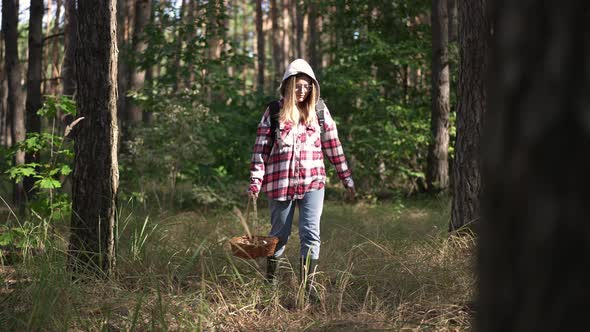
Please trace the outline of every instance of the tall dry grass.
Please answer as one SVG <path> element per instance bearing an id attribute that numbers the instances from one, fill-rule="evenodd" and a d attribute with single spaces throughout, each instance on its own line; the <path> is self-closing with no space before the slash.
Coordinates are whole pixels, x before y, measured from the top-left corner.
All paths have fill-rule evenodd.
<path id="1" fill-rule="evenodd" d="M 47 330 L 52 331 L 161 331 L 357 331 L 380 330 L 403 331 L 467 331 L 470 325 L 474 280 L 472 268 L 474 242 L 472 237 L 449 238 L 447 232 L 450 204 L 447 198 L 432 198 L 390 203 L 345 205 L 337 202 L 326 202 L 322 224 L 322 240 L 320 271 L 316 280 L 321 302 L 312 306 L 302 301 L 298 280 L 298 233 L 296 224 L 279 271 L 279 284 L 273 288 L 264 281 L 265 260 L 243 260 L 232 256 L 227 250 L 227 239 L 243 233 L 237 217 L 230 211 L 220 211 L 204 215 L 196 212 L 173 213 L 156 217 L 135 215 L 134 211 L 121 211 L 119 230 L 119 253 L 117 273 L 109 278 L 92 278 L 85 275 L 74 275 L 66 269 L 66 233 L 47 244 L 44 254 L 26 258 L 21 264 L 1 267 L 0 326 L 7 331 Z M 268 211 L 259 205 L 259 220 L 268 220 Z"/>

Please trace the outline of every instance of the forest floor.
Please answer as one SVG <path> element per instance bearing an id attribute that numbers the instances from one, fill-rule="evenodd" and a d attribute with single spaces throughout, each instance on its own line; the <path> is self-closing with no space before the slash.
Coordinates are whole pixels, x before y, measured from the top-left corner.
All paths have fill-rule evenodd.
<path id="1" fill-rule="evenodd" d="M 32 255 L 19 263 L 0 265 L 0 324 L 4 330 L 109 331 L 376 331 L 468 331 L 474 314 L 471 305 L 474 291 L 473 260 L 474 239 L 449 237 L 447 231 L 450 208 L 449 198 L 413 198 L 370 204 L 359 202 L 352 204 L 326 201 L 322 222 L 322 248 L 317 283 L 321 301 L 313 305 L 301 300 L 297 272 L 299 241 L 296 222 L 279 275 L 279 285 L 273 288 L 264 281 L 265 259 L 244 260 L 231 255 L 227 243 L 230 238 L 245 233 L 233 211 L 164 213 L 156 217 L 138 214 L 131 210 L 121 212 L 118 241 L 117 274 L 103 278 L 91 278 L 73 274 L 66 269 L 66 224 L 55 227 L 51 243 L 42 254 Z M 258 208 L 258 233 L 268 230 L 268 212 L 262 202 Z"/>

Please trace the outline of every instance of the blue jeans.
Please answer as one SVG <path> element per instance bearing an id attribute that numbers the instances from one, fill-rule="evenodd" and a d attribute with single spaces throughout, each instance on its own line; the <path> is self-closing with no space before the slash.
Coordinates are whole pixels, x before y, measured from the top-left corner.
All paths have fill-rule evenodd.
<path id="1" fill-rule="evenodd" d="M 271 215 L 271 226 L 270 236 L 274 236 L 279 238 L 277 246 L 275 250 L 274 257 L 278 258 L 282 255 L 291 233 L 292 223 L 296 204 L 299 208 L 299 225 L 300 247 L 300 254 L 303 258 L 311 254 L 311 259 L 319 259 L 320 245 L 320 220 L 323 208 L 324 194 L 324 189 L 307 192 L 301 200 L 281 201 L 269 200 L 270 211 Z"/>

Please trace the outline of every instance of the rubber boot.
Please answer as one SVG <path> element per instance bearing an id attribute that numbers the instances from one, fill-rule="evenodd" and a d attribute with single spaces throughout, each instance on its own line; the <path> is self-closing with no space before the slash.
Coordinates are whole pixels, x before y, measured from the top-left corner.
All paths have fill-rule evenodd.
<path id="1" fill-rule="evenodd" d="M 300 256 L 300 279 L 301 283 L 305 283 L 305 296 L 309 301 L 311 303 L 319 303 L 320 298 L 316 288 L 314 284 L 315 274 L 317 271 L 317 267 L 319 260 L 315 259 L 309 259 L 308 261 L 306 257 Z"/>
<path id="2" fill-rule="evenodd" d="M 267 259 L 266 279 L 270 284 L 275 285 L 279 282 L 278 281 L 276 277 L 276 274 L 278 266 L 279 259 L 272 256 L 268 256 Z"/>

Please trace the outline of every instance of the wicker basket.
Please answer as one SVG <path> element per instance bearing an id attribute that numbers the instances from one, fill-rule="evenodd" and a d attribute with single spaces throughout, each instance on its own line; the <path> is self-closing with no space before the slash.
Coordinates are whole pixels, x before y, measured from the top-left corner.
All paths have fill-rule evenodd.
<path id="1" fill-rule="evenodd" d="M 273 256 L 279 238 L 276 237 L 253 235 L 251 240 L 247 235 L 239 237 L 235 237 L 230 240 L 230 245 L 234 256 L 247 259 L 251 259 L 261 257 Z"/>
<path id="2" fill-rule="evenodd" d="M 229 240 L 230 247 L 233 255 L 241 258 L 250 259 L 261 257 L 273 256 L 278 241 L 278 237 L 265 236 L 261 235 L 252 235 L 248 226 L 250 214 L 250 204 L 252 200 L 254 219 L 254 230 L 257 231 L 257 215 L 256 200 L 252 198 L 249 198 L 247 208 L 246 217 L 244 218 L 239 209 L 235 208 L 235 213 L 239 218 L 247 234 L 242 236 L 234 237 Z"/>

